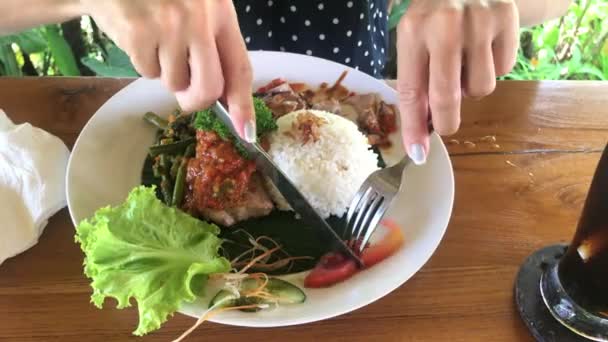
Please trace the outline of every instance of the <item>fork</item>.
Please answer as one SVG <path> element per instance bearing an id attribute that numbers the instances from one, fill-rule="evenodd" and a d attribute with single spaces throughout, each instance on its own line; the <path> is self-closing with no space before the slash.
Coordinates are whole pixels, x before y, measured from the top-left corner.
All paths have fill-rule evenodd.
<path id="1" fill-rule="evenodd" d="M 390 206 L 400 189 L 402 182 L 402 175 L 405 168 L 412 161 L 406 156 L 396 165 L 373 172 L 364 182 L 361 186 L 351 202 L 347 214 L 345 227 L 343 233 L 343 237 L 347 242 L 350 248 L 355 250 L 356 253 L 361 253 L 370 239 L 378 224 Z"/>

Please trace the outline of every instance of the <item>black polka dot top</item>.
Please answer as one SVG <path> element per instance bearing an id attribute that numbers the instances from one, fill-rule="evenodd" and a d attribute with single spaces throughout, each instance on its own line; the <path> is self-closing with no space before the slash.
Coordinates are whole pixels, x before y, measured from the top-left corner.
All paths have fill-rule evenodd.
<path id="1" fill-rule="evenodd" d="M 380 78 L 385 65 L 388 52 L 388 25 L 387 0 L 234 0 L 242 33 L 249 50 L 263 50 L 284 51 L 315 56 L 339 62 Z"/>

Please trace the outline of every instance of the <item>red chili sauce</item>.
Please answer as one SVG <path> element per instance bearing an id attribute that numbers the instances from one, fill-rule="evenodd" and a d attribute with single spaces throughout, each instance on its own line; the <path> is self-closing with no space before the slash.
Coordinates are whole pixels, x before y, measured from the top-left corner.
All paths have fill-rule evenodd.
<path id="1" fill-rule="evenodd" d="M 198 130 L 197 137 L 196 157 L 189 160 L 187 168 L 186 183 L 186 191 L 184 208 L 192 213 L 206 208 L 219 210 L 236 206 L 242 199 L 244 194 L 248 189 L 251 176 L 255 171 L 255 163 L 246 159 L 237 151 L 232 142 L 221 139 L 215 132 L 203 131 Z"/>

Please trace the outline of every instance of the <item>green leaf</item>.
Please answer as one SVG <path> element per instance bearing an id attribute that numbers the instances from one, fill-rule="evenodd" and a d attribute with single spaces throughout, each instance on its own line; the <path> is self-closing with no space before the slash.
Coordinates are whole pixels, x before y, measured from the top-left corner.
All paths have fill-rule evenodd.
<path id="1" fill-rule="evenodd" d="M 62 75 L 67 76 L 79 76 L 81 75 L 76 62 L 73 51 L 65 39 L 61 34 L 58 25 L 47 25 L 45 28 L 45 35 L 52 55 L 56 65 Z"/>
<path id="2" fill-rule="evenodd" d="M 575 74 L 584 75 L 591 75 L 596 77 L 597 79 L 602 80 L 606 80 L 606 77 L 602 71 L 598 68 L 592 65 L 584 65 L 576 70 Z"/>
<path id="3" fill-rule="evenodd" d="M 0 36 L 0 45 L 9 45 L 13 43 L 17 44 L 23 52 L 30 54 L 43 51 L 46 49 L 47 45 L 45 39 L 43 35 L 39 29 L 30 29 L 32 30 L 25 31 L 18 34 L 9 35 L 5 36 Z"/>
<path id="4" fill-rule="evenodd" d="M 108 54 L 108 63 L 113 66 L 129 69 L 135 71 L 130 59 L 130 58 L 123 50 L 119 48 L 115 45 L 110 45 L 107 50 Z"/>
<path id="5" fill-rule="evenodd" d="M 99 76 L 108 77 L 136 77 L 139 75 L 134 70 L 127 68 L 123 68 L 109 65 L 90 57 L 86 57 L 81 60 L 83 64 L 93 71 Z"/>
<path id="6" fill-rule="evenodd" d="M 139 315 L 139 325 L 133 334 L 142 335 L 159 328 L 182 304 L 194 301 L 204 288 L 209 274 L 227 272 L 231 269 L 229 261 L 219 255 L 218 250 L 222 241 L 217 236 L 220 231 L 217 226 L 203 222 L 175 208 L 166 206 L 155 197 L 155 187 L 139 186 L 131 191 L 126 201 L 118 207 L 105 207 L 98 210 L 90 220 L 84 220 L 76 227 L 76 239 L 85 254 L 84 269 L 86 276 L 92 279 L 92 302 L 100 309 L 108 296 L 117 300 L 117 308 L 130 307 L 132 298 L 137 302 Z"/>
<path id="7" fill-rule="evenodd" d="M 10 45 L 0 45 L 0 62 L 3 66 L 2 71 L 5 76 L 22 76 L 22 72 L 19 66 L 17 61 L 16 56 Z"/>
<path id="8" fill-rule="evenodd" d="M 516 78 L 529 79 L 597 79 L 599 75 L 598 70 L 602 73 L 603 78 L 608 78 L 608 65 L 604 65 L 602 47 L 603 38 L 608 30 L 608 20 L 605 20 L 608 9 L 608 1 L 583 0 L 572 3 L 568 12 L 562 17 L 544 23 L 531 28 L 521 29 L 520 33 L 531 32 L 531 41 L 523 40 L 526 53 L 534 55 L 537 59 L 529 59 L 519 54 L 513 71 L 508 75 L 510 79 Z M 565 60 L 559 61 L 557 57 L 567 50 L 571 52 Z M 583 18 L 583 9 L 589 5 Z"/>
<path id="9" fill-rule="evenodd" d="M 560 65 L 556 65 L 551 68 L 548 68 L 547 71 L 547 77 L 545 78 L 541 77 L 537 78 L 534 79 L 540 80 L 544 79 L 551 80 L 558 80 L 562 78 L 561 75 L 561 67 Z"/>
<path id="10" fill-rule="evenodd" d="M 22 34 L 17 35 L 15 42 L 21 49 L 24 53 L 31 54 L 41 52 L 47 49 L 47 43 L 39 29 L 34 29 L 22 33 Z"/>
<path id="11" fill-rule="evenodd" d="M 555 56 L 555 53 L 553 49 L 547 48 L 543 48 L 538 51 L 537 57 L 538 55 L 538 62 L 543 64 L 552 62 Z"/>
<path id="12" fill-rule="evenodd" d="M 398 24 L 401 18 L 406 12 L 411 2 L 411 0 L 400 0 L 402 1 L 398 4 L 394 5 L 391 11 L 389 18 L 388 24 L 389 30 L 393 30 Z"/>
<path id="13" fill-rule="evenodd" d="M 600 63 L 603 74 L 606 80 L 607 78 L 608 80 L 608 55 L 601 55 L 600 58 Z"/>
<path id="14" fill-rule="evenodd" d="M 547 30 L 545 30 L 543 37 L 543 47 L 554 49 L 558 42 L 559 38 L 559 26 L 553 25 Z"/>
<path id="15" fill-rule="evenodd" d="M 132 65 L 130 59 L 126 53 L 114 45 L 110 45 L 107 50 L 108 54 L 107 60 L 103 62 L 91 57 L 86 57 L 82 59 L 82 63 L 89 68 L 99 76 L 110 77 L 137 77 L 139 76 Z"/>

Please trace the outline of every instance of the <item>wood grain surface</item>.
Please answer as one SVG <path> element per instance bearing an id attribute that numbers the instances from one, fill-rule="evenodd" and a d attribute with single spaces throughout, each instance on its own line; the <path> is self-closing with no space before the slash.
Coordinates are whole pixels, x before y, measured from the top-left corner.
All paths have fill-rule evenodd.
<path id="1" fill-rule="evenodd" d="M 532 341 L 516 311 L 513 298 L 513 282 L 520 263 L 535 249 L 556 242 L 568 242 L 572 235 L 592 176 L 608 135 L 608 82 L 499 82 L 495 93 L 481 101 L 464 103 L 462 127 L 457 135 L 445 138 L 454 165 L 456 181 L 456 198 L 453 216 L 444 239 L 431 260 L 406 284 L 377 302 L 349 314 L 309 325 L 270 329 L 255 329 L 205 324 L 191 336 L 190 341 L 312 341 L 318 339 L 339 341 Z M 143 338 L 135 338 L 130 334 L 137 324 L 137 309 L 116 310 L 109 301 L 106 309 L 99 310 L 89 303 L 90 290 L 87 279 L 82 274 L 82 254 L 73 240 L 73 226 L 65 208 L 52 218 L 39 243 L 26 252 L 0 265 L 0 341 L 166 341 L 176 337 L 193 323 L 193 319 L 177 314 L 158 331 Z M 71 147 L 88 118 L 113 94 L 132 81 L 125 79 L 24 78 L 20 79 L 0 78 L 0 105 L 16 123 L 29 122 L 59 136 Z"/>

